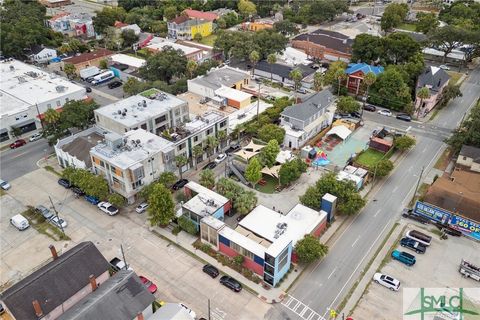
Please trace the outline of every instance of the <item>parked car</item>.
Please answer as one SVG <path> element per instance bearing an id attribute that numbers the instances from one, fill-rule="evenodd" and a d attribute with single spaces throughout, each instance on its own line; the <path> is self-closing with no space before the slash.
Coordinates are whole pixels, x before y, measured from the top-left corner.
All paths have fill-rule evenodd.
<path id="1" fill-rule="evenodd" d="M 62 219 L 57 216 L 53 216 L 48 222 L 57 227 L 61 229 L 67 227 L 67 222 L 63 219 Z"/>
<path id="2" fill-rule="evenodd" d="M 97 205 L 100 201 L 99 199 L 93 196 L 89 195 L 85 195 L 84 198 L 86 201 L 94 205 Z"/>
<path id="3" fill-rule="evenodd" d="M 22 215 L 21 214 L 17 214 L 10 219 L 10 223 L 20 231 L 22 231 L 28 228 L 29 227 L 29 223 L 27 219 Z"/>
<path id="4" fill-rule="evenodd" d="M 403 251 L 394 250 L 391 255 L 393 259 L 397 260 L 409 266 L 411 266 L 415 264 L 416 260 L 415 256 Z"/>
<path id="5" fill-rule="evenodd" d="M 10 144 L 10 148 L 13 149 L 20 147 L 26 144 L 26 141 L 23 139 L 19 139 L 14 142 Z"/>
<path id="6" fill-rule="evenodd" d="M 180 302 L 180 306 L 186 310 L 189 314 L 191 318 L 192 319 L 196 319 L 196 313 L 185 305 L 181 303 Z"/>
<path id="7" fill-rule="evenodd" d="M 44 206 L 42 205 L 40 205 L 36 207 L 36 211 L 40 214 L 47 220 L 51 219 L 54 215 L 54 213 Z"/>
<path id="8" fill-rule="evenodd" d="M 119 210 L 114 206 L 111 203 L 102 201 L 103 202 L 98 203 L 97 206 L 99 209 L 111 216 L 118 214 Z"/>
<path id="9" fill-rule="evenodd" d="M 31 142 L 36 141 L 42 138 L 43 135 L 40 133 L 37 133 L 33 134 L 31 137 L 30 135 L 29 141 Z"/>
<path id="10" fill-rule="evenodd" d="M 373 277 L 374 282 L 375 282 L 384 286 L 388 288 L 393 291 L 398 291 L 400 286 L 400 281 L 394 278 L 384 274 L 379 273 L 375 273 Z"/>
<path id="11" fill-rule="evenodd" d="M 241 285 L 238 281 L 233 278 L 229 276 L 222 276 L 220 279 L 220 283 L 232 290 L 236 292 L 240 292 L 242 290 L 242 286 Z"/>
<path id="12" fill-rule="evenodd" d="M 224 161 L 227 157 L 228 156 L 224 153 L 219 154 L 215 159 L 214 162 L 217 164 L 219 164 Z"/>
<path id="13" fill-rule="evenodd" d="M 376 111 L 376 107 L 372 105 L 368 104 L 366 104 L 363 108 L 363 110 L 370 111 L 370 112 L 374 112 Z"/>
<path id="14" fill-rule="evenodd" d="M 85 88 L 87 93 L 91 93 L 92 91 L 93 90 L 89 87 L 87 87 Z"/>
<path id="15" fill-rule="evenodd" d="M 145 286 L 149 291 L 150 293 L 154 294 L 157 290 L 158 289 L 156 285 L 150 280 L 147 278 L 143 276 L 139 276 L 140 279 Z"/>
<path id="16" fill-rule="evenodd" d="M 428 246 L 431 244 L 432 238 L 432 237 L 425 234 L 419 231 L 415 230 L 410 230 L 406 232 L 406 237 L 414 240 L 417 241 L 426 246 Z"/>
<path id="17" fill-rule="evenodd" d="M 94 79 L 93 75 L 92 77 L 89 77 L 85 79 L 86 82 L 91 83 Z"/>
<path id="18" fill-rule="evenodd" d="M 189 181 L 186 179 L 181 179 L 176 182 L 175 183 L 172 187 L 173 190 L 178 190 L 185 186 Z"/>
<path id="19" fill-rule="evenodd" d="M 377 111 L 378 114 L 390 117 L 391 115 L 392 117 L 392 115 L 391 111 L 384 109 Z"/>
<path id="20" fill-rule="evenodd" d="M 303 94 L 307 94 L 309 92 L 304 88 L 298 88 L 296 91 L 299 93 Z"/>
<path id="21" fill-rule="evenodd" d="M 440 65 L 439 68 L 445 70 L 450 70 L 450 68 L 448 66 L 444 65 Z"/>
<path id="22" fill-rule="evenodd" d="M 202 270 L 206 273 L 213 278 L 216 278 L 219 274 L 219 272 L 217 268 L 209 264 L 208 264 L 204 266 Z"/>
<path id="23" fill-rule="evenodd" d="M 211 162 L 209 163 L 205 166 L 202 169 L 202 170 L 211 169 L 211 170 L 215 168 L 218 165 L 215 162 Z"/>
<path id="24" fill-rule="evenodd" d="M 406 237 L 401 239 L 400 244 L 403 247 L 409 248 L 410 249 L 416 252 L 416 253 L 423 254 L 426 252 L 426 246 L 422 244 L 415 240 Z"/>
<path id="25" fill-rule="evenodd" d="M 11 188 L 11 185 L 7 182 L 9 181 L 1 180 L 0 178 L 0 186 L 3 190 L 7 190 Z"/>
<path id="26" fill-rule="evenodd" d="M 225 154 L 228 154 L 233 153 L 241 149 L 241 146 L 238 144 L 234 144 L 230 145 L 225 151 Z"/>
<path id="27" fill-rule="evenodd" d="M 352 116 L 348 113 L 335 113 L 334 115 L 334 119 L 336 120 L 344 118 L 349 118 Z"/>
<path id="28" fill-rule="evenodd" d="M 361 118 L 361 114 L 359 112 L 355 111 L 351 113 L 350 112 L 350 116 L 356 118 Z"/>
<path id="29" fill-rule="evenodd" d="M 399 114 L 396 116 L 396 120 L 397 119 L 409 122 L 412 120 L 411 116 L 407 114 Z"/>
<path id="30" fill-rule="evenodd" d="M 111 89 L 116 88 L 122 86 L 122 82 L 117 80 L 118 81 L 114 81 L 108 84 L 108 88 Z"/>
<path id="31" fill-rule="evenodd" d="M 58 180 L 58 184 L 59 184 L 64 187 L 68 189 L 72 187 L 72 185 L 70 181 L 66 179 L 64 179 L 63 178 Z"/>
<path id="32" fill-rule="evenodd" d="M 72 189 L 71 189 L 74 194 L 79 197 L 82 196 L 86 195 L 85 194 L 85 192 L 81 189 L 78 187 L 72 187 Z"/>
<path id="33" fill-rule="evenodd" d="M 110 259 L 110 264 L 112 268 L 115 272 L 118 272 L 120 270 L 134 270 L 128 266 L 124 261 L 116 257 L 114 257 L 111 261 Z"/>
<path id="34" fill-rule="evenodd" d="M 141 214 L 141 213 L 145 212 L 149 205 L 147 202 L 144 202 L 140 204 L 135 208 L 137 209 L 135 209 L 137 213 Z"/>

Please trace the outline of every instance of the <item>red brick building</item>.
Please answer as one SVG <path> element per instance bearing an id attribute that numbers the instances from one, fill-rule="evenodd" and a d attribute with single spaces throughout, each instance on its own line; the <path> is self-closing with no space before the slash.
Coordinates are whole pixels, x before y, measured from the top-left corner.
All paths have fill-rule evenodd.
<path id="1" fill-rule="evenodd" d="M 348 62 L 352 55 L 352 48 L 353 40 L 346 36 L 340 33 L 326 30 L 319 29 L 310 33 L 299 35 L 292 39 L 292 44 L 293 48 L 304 50 L 306 54 L 312 57 L 324 60 L 334 61 L 341 60 Z"/>

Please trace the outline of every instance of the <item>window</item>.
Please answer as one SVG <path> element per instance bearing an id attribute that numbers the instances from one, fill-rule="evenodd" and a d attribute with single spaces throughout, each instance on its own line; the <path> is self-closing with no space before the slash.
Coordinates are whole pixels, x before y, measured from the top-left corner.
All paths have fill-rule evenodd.
<path id="1" fill-rule="evenodd" d="M 166 121 L 166 115 L 163 115 L 155 119 L 155 124 L 158 124 L 162 122 Z"/>
<path id="2" fill-rule="evenodd" d="M 179 151 L 184 149 L 186 145 L 187 144 L 183 143 L 179 145 L 178 148 Z"/>
<path id="3" fill-rule="evenodd" d="M 175 116 L 179 116 L 180 114 L 180 110 L 178 107 L 177 110 L 176 108 L 174 112 Z"/>
<path id="4" fill-rule="evenodd" d="M 96 117 L 96 121 L 99 122 L 99 118 L 97 114 L 95 117 Z"/>
<path id="5" fill-rule="evenodd" d="M 279 255 L 278 261 L 278 270 L 282 270 L 285 266 L 288 261 L 288 251 L 289 251 L 288 247 L 286 248 L 285 248 L 283 252 Z"/>
<path id="6" fill-rule="evenodd" d="M 23 118 L 27 118 L 27 114 L 25 114 L 24 113 Z"/>
<path id="7" fill-rule="evenodd" d="M 195 136 L 193 139 L 194 142 L 198 142 L 199 138 L 198 136 Z"/>
<path id="8" fill-rule="evenodd" d="M 100 165 L 101 167 L 105 167 L 105 165 L 104 161 L 100 160 Z"/>
<path id="9" fill-rule="evenodd" d="M 467 160 L 467 157 L 465 156 L 463 156 L 463 160 Z"/>
<path id="10" fill-rule="evenodd" d="M 265 262 L 271 265 L 275 265 L 275 260 L 271 255 L 265 254 Z"/>
<path id="11" fill-rule="evenodd" d="M 182 113 L 186 113 L 188 110 L 188 106 L 186 105 L 182 107 Z"/>
<path id="12" fill-rule="evenodd" d="M 147 124 L 145 123 L 146 124 L 142 124 L 141 127 L 142 129 L 147 130 Z"/>
<path id="13" fill-rule="evenodd" d="M 222 121 L 220 124 L 220 128 L 222 128 L 226 126 L 227 122 L 226 120 Z"/>
<path id="14" fill-rule="evenodd" d="M 58 107 L 62 105 L 61 104 L 59 100 L 58 101 L 57 99 L 56 104 Z"/>
<path id="15" fill-rule="evenodd" d="M 47 108 L 51 108 L 51 104 L 47 104 Z"/>
<path id="16" fill-rule="evenodd" d="M 206 135 L 210 135 L 213 131 L 213 128 L 211 128 L 206 131 Z"/>
<path id="17" fill-rule="evenodd" d="M 232 241 L 230 243 L 230 248 L 231 248 L 235 251 L 239 253 L 241 253 L 241 247 L 237 244 Z"/>
<path id="18" fill-rule="evenodd" d="M 265 264 L 264 267 L 264 271 L 270 274 L 270 275 L 274 275 L 275 274 L 274 269 L 273 267 L 268 264 Z"/>
<path id="19" fill-rule="evenodd" d="M 245 249 L 241 250 L 244 252 L 242 253 L 245 257 L 250 259 L 251 260 L 255 259 L 254 258 L 254 254 L 251 252 Z"/>

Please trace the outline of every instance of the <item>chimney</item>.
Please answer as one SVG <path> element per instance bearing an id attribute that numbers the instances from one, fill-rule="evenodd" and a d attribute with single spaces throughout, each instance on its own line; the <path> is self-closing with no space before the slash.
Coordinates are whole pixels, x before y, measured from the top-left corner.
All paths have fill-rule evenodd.
<path id="1" fill-rule="evenodd" d="M 58 259 L 58 254 L 56 248 L 55 249 L 54 245 L 50 245 L 49 248 L 51 252 L 53 259 L 54 260 Z"/>
<path id="2" fill-rule="evenodd" d="M 33 300 L 32 302 L 34 310 L 35 310 L 35 313 L 38 318 L 42 317 L 44 315 L 40 305 L 38 301 L 39 300 Z"/>
<path id="3" fill-rule="evenodd" d="M 96 290 L 97 288 L 97 284 L 95 276 L 93 274 L 89 276 L 89 280 L 92 288 L 92 292 Z"/>
<path id="4" fill-rule="evenodd" d="M 143 313 L 140 312 L 137 316 L 137 320 L 144 320 L 144 318 Z"/>

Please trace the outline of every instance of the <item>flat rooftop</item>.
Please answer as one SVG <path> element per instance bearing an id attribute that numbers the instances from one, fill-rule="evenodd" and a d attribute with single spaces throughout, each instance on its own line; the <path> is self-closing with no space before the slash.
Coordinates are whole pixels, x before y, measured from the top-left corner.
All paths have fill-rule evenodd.
<path id="1" fill-rule="evenodd" d="M 216 90 L 215 93 L 219 96 L 229 99 L 237 101 L 242 101 L 251 98 L 252 96 L 251 94 L 238 90 L 228 87 L 222 86 L 222 87 Z"/>
<path id="2" fill-rule="evenodd" d="M 146 64 L 146 60 L 134 57 L 124 54 L 115 54 L 110 57 L 111 61 L 118 63 L 127 65 L 138 69 Z"/>
<path id="3" fill-rule="evenodd" d="M 212 125 L 214 123 L 227 118 L 222 113 L 215 111 L 208 111 L 203 114 L 204 115 L 198 116 L 191 121 L 187 123 L 185 123 L 185 127 L 190 133 L 194 133 L 199 131 L 207 127 Z"/>
<path id="4" fill-rule="evenodd" d="M 222 86 L 231 87 L 238 82 L 250 77 L 250 73 L 244 71 L 237 68 L 232 68 L 228 66 L 224 66 L 224 67 L 211 70 L 208 74 L 189 80 L 197 84 L 211 88 L 216 90 L 222 87 Z"/>
<path id="5" fill-rule="evenodd" d="M 121 146 L 117 148 L 114 148 L 104 142 L 99 144 L 90 150 L 90 154 L 106 160 L 113 165 L 122 169 L 127 169 L 134 165 L 143 161 L 149 157 L 160 152 L 168 152 L 174 148 L 174 143 L 142 129 L 130 130 L 122 136 L 116 134 L 112 134 L 121 138 L 123 142 Z"/>
<path id="6" fill-rule="evenodd" d="M 160 38 L 154 38 L 147 47 L 147 49 L 159 51 L 165 50 L 163 49 L 168 46 L 173 48 L 174 50 L 178 50 L 183 51 L 184 55 L 188 55 L 193 54 L 197 52 L 201 52 L 202 50 L 198 48 L 187 46 L 163 39 L 163 41 L 161 40 L 156 40 Z"/>
<path id="7" fill-rule="evenodd" d="M 195 182 L 191 181 L 184 186 L 197 194 L 188 201 L 184 203 L 182 207 L 198 215 L 203 217 L 210 216 L 229 201 L 227 198 L 209 189 L 202 186 Z"/>
<path id="8" fill-rule="evenodd" d="M 147 93 L 150 93 L 147 96 L 140 94 L 132 96 L 95 110 L 95 113 L 108 118 L 127 127 L 132 127 L 147 120 L 167 112 L 173 108 L 187 103 L 186 102 L 170 94 L 158 91 L 159 90 L 148 90 Z M 153 99 L 149 98 L 151 93 L 155 98 Z"/>
<path id="9" fill-rule="evenodd" d="M 49 101 L 53 101 L 69 95 L 73 93 L 85 93 L 85 88 L 71 82 L 66 79 L 54 74 L 50 74 L 40 69 L 16 60 L 0 62 L 0 117 L 7 115 L 13 115 L 26 110 L 31 106 Z"/>

